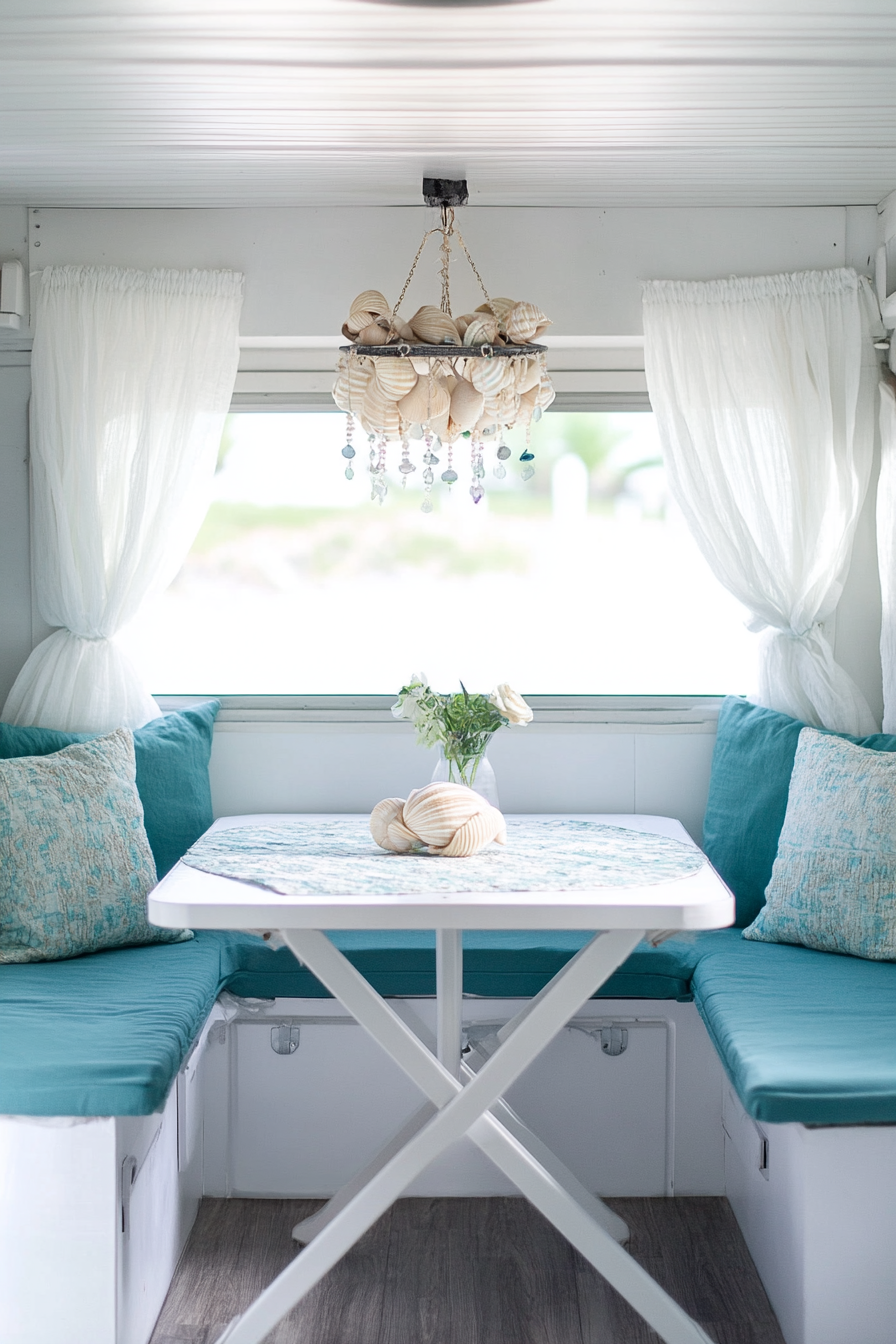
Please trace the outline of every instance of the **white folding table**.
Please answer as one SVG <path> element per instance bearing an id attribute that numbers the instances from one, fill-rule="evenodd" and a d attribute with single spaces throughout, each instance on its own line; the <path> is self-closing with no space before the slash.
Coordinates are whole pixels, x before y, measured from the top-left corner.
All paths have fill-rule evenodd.
<path id="1" fill-rule="evenodd" d="M 503 1094 L 643 939 L 653 931 L 712 929 L 732 923 L 734 899 L 708 863 L 689 876 L 649 885 L 600 887 L 585 891 L 500 891 L 399 895 L 287 895 L 178 863 L 148 898 L 149 920 L 164 927 L 280 930 L 288 946 L 419 1087 L 427 1101 L 378 1157 L 318 1212 L 295 1228 L 294 1237 L 307 1244 L 295 1259 L 221 1335 L 216 1344 L 259 1344 L 284 1315 L 316 1284 L 438 1155 L 467 1135 L 668 1344 L 713 1344 L 707 1335 L 621 1246 L 629 1234 L 624 1222 L 584 1187 L 503 1101 Z M 462 930 L 475 930 L 587 930 L 595 935 L 497 1035 L 497 1047 L 489 1055 L 462 1053 Z M 437 977 L 437 1037 L 434 1049 L 381 997 L 321 930 L 362 929 L 435 929 Z M 690 841 L 680 824 L 667 818 L 595 815 L 577 818 Z M 299 818 L 262 816 L 225 819 L 215 825 L 276 825 Z M 457 862 L 459 878 L 466 859 Z"/>

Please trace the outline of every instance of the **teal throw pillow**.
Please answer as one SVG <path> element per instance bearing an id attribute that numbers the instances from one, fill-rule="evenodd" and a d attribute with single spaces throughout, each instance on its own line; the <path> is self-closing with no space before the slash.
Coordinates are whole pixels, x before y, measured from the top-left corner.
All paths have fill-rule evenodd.
<path id="1" fill-rule="evenodd" d="M 211 825 L 213 818 L 208 771 L 214 723 L 220 704 L 214 700 L 154 719 L 134 732 L 137 788 L 143 804 L 146 830 L 159 878 L 163 877 Z M 31 755 L 48 755 L 74 743 L 92 740 L 95 735 L 67 733 L 49 729 L 0 723 L 0 760 Z"/>
<path id="2" fill-rule="evenodd" d="M 896 960 L 896 756 L 869 749 L 807 727 L 800 733 L 790 785 L 786 813 L 764 907 L 742 936 L 748 940 L 793 944 L 880 961 Z"/>
<path id="3" fill-rule="evenodd" d="M 190 931 L 153 928 L 146 922 L 145 898 L 156 882 L 156 871 L 143 822 L 143 810 L 135 784 L 136 768 L 133 733 L 122 728 L 109 735 L 67 747 L 48 756 L 28 756 L 0 761 L 0 964 L 55 960 L 111 948 L 180 941 L 192 937 Z"/>
<path id="4" fill-rule="evenodd" d="M 736 925 L 742 928 L 752 922 L 764 904 L 766 888 L 770 880 L 787 807 L 789 786 L 800 733 L 808 725 L 776 711 L 759 707 L 737 697 L 728 697 L 721 706 L 703 834 L 703 850 L 736 897 Z M 896 736 L 877 734 L 862 738 L 836 734 L 842 739 L 879 752 L 896 752 Z"/>

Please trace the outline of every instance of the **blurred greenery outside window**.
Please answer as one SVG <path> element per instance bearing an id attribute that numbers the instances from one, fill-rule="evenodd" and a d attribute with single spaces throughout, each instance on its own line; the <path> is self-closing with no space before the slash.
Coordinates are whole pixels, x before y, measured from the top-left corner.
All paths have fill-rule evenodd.
<path id="1" fill-rule="evenodd" d="M 535 477 L 522 481 L 523 431 L 505 435 L 512 452 L 504 479 L 495 476 L 497 439 L 485 441 L 485 498 L 477 505 L 471 500 L 470 443 L 462 438 L 451 450 L 459 480 L 450 490 L 438 478 L 448 464 L 448 447 L 439 448 L 431 514 L 423 514 L 423 444 L 411 441 L 416 471 L 402 478 L 397 446 L 389 447 L 389 492 L 383 505 L 371 501 L 366 437 L 356 429 L 352 463 L 342 457 L 346 419 L 339 413 L 240 413 L 229 416 L 221 443 L 212 505 L 176 582 L 145 608 L 124 639 L 149 674 L 154 692 L 162 694 L 391 694 L 415 671 L 423 671 L 437 687 L 487 689 L 504 680 L 528 694 L 687 695 L 750 691 L 754 669 L 754 638 L 743 629 L 744 612 L 713 578 L 669 497 L 652 414 L 550 411 L 532 429 Z"/>

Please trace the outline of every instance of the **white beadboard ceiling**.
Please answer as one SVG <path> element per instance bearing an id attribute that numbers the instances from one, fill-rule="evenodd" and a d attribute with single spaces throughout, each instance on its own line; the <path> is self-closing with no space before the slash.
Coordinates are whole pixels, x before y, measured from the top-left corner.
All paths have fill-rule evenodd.
<path id="1" fill-rule="evenodd" d="M 472 205 L 646 206 L 833 205 L 877 203 L 896 186 L 896 0 L 546 0 L 488 7 L 390 4 L 364 0 L 40 0 L 0 0 L 0 203 L 51 206 L 418 205 L 422 175 L 468 176 Z"/>

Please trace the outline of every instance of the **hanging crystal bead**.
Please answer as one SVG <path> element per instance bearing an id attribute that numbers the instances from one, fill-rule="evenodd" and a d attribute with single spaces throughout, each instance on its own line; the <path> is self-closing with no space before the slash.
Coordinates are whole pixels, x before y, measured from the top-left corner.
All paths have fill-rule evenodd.
<path id="1" fill-rule="evenodd" d="M 352 439 L 354 432 L 354 417 L 350 410 L 346 415 L 346 441 L 344 446 L 341 451 L 341 455 L 350 462 L 356 455 L 356 451 L 352 444 Z M 354 473 L 351 467 L 347 466 L 345 472 L 346 479 L 350 480 L 353 479 Z"/>

